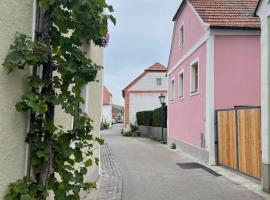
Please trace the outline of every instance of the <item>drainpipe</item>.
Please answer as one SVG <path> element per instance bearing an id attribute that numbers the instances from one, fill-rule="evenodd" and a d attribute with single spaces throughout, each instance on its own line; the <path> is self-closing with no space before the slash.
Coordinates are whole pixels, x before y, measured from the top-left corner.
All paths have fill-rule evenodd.
<path id="1" fill-rule="evenodd" d="M 37 40 L 36 36 L 36 32 L 39 25 L 39 20 L 38 14 L 39 16 L 39 11 L 38 0 L 33 0 L 33 8 L 32 27 L 32 41 L 36 41 Z M 32 141 L 30 136 L 27 147 L 26 164 L 25 170 L 26 168 L 26 174 L 27 180 L 29 183 L 31 175 L 32 157 Z M 31 134 L 33 127 L 33 123 L 35 119 L 35 117 L 33 113 L 31 112 L 30 111 L 28 115 L 27 134 Z M 35 75 L 37 75 L 37 66 L 33 66 L 32 70 L 32 74 Z M 32 90 L 34 90 L 33 87 Z"/>

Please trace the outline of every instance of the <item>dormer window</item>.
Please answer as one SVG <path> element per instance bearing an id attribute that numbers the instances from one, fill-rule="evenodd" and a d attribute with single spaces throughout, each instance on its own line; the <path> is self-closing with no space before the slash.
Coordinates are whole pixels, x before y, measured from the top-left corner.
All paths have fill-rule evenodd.
<path id="1" fill-rule="evenodd" d="M 181 25 L 180 28 L 180 32 L 179 37 L 180 35 L 179 42 L 180 48 L 182 48 L 184 44 L 184 25 Z"/>

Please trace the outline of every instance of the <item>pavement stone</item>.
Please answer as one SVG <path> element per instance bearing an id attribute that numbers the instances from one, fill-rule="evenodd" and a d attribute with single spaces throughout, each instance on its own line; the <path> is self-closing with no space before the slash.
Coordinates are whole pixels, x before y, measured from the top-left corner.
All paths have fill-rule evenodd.
<path id="1" fill-rule="evenodd" d="M 106 142 L 105 144 L 101 146 L 100 155 L 101 153 L 101 162 L 100 160 L 101 168 L 101 174 L 100 179 L 98 183 L 98 187 L 97 200 L 122 200 L 123 186 L 123 181 L 120 169 L 117 164 L 117 162 L 108 144 Z"/>

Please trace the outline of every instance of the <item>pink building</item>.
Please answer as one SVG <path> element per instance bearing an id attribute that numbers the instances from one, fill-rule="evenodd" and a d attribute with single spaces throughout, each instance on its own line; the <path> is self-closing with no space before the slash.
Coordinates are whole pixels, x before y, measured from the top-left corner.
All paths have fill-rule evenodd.
<path id="1" fill-rule="evenodd" d="M 227 109 L 239 106 L 258 106 L 261 102 L 261 94 L 260 89 L 261 79 L 260 60 L 261 56 L 260 39 L 260 18 L 253 16 L 258 0 L 221 0 L 217 1 L 207 0 L 183 0 L 173 20 L 175 24 L 168 67 L 169 94 L 168 113 L 168 143 L 175 143 L 178 148 L 202 160 L 216 165 L 215 111 L 219 109 Z"/>

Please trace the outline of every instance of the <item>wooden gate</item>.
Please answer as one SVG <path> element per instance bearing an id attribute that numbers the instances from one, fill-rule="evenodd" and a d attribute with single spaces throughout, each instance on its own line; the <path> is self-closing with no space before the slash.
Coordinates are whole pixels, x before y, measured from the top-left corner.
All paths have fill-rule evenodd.
<path id="1" fill-rule="evenodd" d="M 228 167 L 239 171 L 243 173 L 261 180 L 261 169 L 262 165 L 261 156 L 261 130 L 260 107 L 255 107 L 253 108 L 239 108 L 231 110 L 221 110 L 217 111 L 217 127 L 218 149 L 218 160 L 220 165 Z"/>

